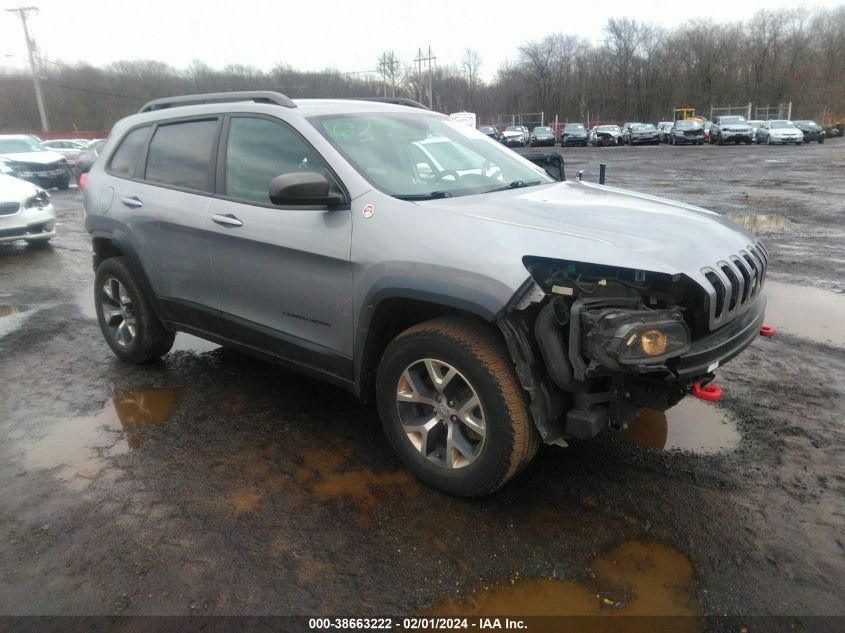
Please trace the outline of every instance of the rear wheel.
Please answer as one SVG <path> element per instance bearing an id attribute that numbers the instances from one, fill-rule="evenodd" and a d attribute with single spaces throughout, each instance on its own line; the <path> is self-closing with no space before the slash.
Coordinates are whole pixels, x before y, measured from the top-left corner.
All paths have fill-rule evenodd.
<path id="1" fill-rule="evenodd" d="M 415 326 L 402 333 L 389 345 L 382 358 L 377 374 L 377 400 L 383 427 L 392 445 L 408 468 L 426 483 L 454 495 L 468 497 L 485 495 L 497 490 L 525 467 L 538 451 L 540 439 L 529 414 L 525 394 L 519 383 L 505 347 L 497 333 L 485 323 L 466 318 L 437 318 Z"/>
<path id="2" fill-rule="evenodd" d="M 174 341 L 175 333 L 165 329 L 154 312 L 138 281 L 123 257 L 105 259 L 96 270 L 94 291 L 97 316 L 101 330 L 106 341 L 116 356 L 124 361 L 141 364 L 162 356 L 170 350 Z"/>

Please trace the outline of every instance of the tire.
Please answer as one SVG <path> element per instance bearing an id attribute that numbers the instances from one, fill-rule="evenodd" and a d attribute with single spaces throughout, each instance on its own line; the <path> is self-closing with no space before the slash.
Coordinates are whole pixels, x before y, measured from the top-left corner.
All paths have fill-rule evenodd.
<path id="1" fill-rule="evenodd" d="M 821 144 L 825 143 L 824 142 L 824 137 L 819 137 L 818 143 Z"/>
<path id="2" fill-rule="evenodd" d="M 116 356 L 123 361 L 138 364 L 142 364 L 160 357 L 170 351 L 176 334 L 165 329 L 154 312 L 136 277 L 123 257 L 108 258 L 98 266 L 95 276 L 95 305 L 99 324 L 105 340 Z M 112 310 L 108 316 L 104 313 L 108 309 Z"/>
<path id="3" fill-rule="evenodd" d="M 69 187 L 70 179 L 69 175 L 61 180 L 57 181 L 57 185 L 56 185 L 59 190 L 67 190 Z"/>
<path id="4" fill-rule="evenodd" d="M 39 249 L 47 247 L 49 243 L 52 238 L 39 238 L 37 239 L 31 239 L 25 240 L 29 248 L 35 249 Z"/>
<path id="5" fill-rule="evenodd" d="M 769 134 L 766 139 L 766 144 L 768 145 L 772 145 L 771 137 Z"/>
<path id="6" fill-rule="evenodd" d="M 517 378 L 511 359 L 498 333 L 485 323 L 468 318 L 446 317 L 431 320 L 405 330 L 390 343 L 381 359 L 377 376 L 377 401 L 383 428 L 391 444 L 406 466 L 422 481 L 449 494 L 464 497 L 488 495 L 501 487 L 527 466 L 539 448 L 540 438 L 529 414 L 526 395 Z M 472 402 L 471 394 L 477 396 L 478 406 L 464 412 L 460 411 L 462 403 Z M 460 437 L 463 450 L 448 446 L 446 437 Z M 439 392 L 434 386 L 432 376 L 449 379 Z M 426 429 L 425 434 L 405 431 L 410 425 Z M 461 422 L 458 417 L 474 421 L 474 426 Z M 473 433 L 473 429 L 483 429 L 483 434 Z"/>

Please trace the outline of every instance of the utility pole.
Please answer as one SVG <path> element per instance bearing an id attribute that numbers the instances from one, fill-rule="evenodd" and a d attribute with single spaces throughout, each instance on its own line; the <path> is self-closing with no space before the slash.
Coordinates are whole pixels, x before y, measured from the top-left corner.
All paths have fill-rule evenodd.
<path id="1" fill-rule="evenodd" d="M 35 55 L 35 46 L 29 34 L 27 22 L 28 14 L 31 12 L 39 13 L 38 7 L 32 6 L 15 8 L 7 9 L 5 11 L 18 15 L 22 22 L 29 56 L 29 60 L 35 93 L 43 131 L 49 131 L 49 125 L 40 86 L 39 74 L 39 70 L 36 66 Z"/>
<path id="2" fill-rule="evenodd" d="M 428 63 L 429 83 L 428 87 L 429 105 L 429 109 L 433 108 L 433 88 L 432 84 L 433 78 L 433 68 L 432 63 L 436 61 L 436 57 L 432 53 L 430 45 L 427 52 L 427 57 L 423 57 L 422 49 L 418 47 L 418 55 L 415 59 L 418 66 L 418 75 L 421 77 L 423 65 L 423 61 Z"/>

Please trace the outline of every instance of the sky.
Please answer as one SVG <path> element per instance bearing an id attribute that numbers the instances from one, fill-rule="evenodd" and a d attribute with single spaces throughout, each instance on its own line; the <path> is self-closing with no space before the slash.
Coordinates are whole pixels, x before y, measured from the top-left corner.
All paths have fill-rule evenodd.
<path id="1" fill-rule="evenodd" d="M 84 61 L 98 66 L 125 59 L 156 59 L 181 69 L 198 59 L 217 69 L 233 62 L 268 70 L 280 62 L 305 71 L 335 68 L 343 72 L 374 70 L 380 52 L 393 50 L 401 62 L 411 66 L 419 48 L 431 48 L 438 64 L 459 64 L 465 47 L 477 50 L 482 60 L 481 77 L 489 81 L 506 59 L 515 60 L 521 43 L 559 32 L 600 40 L 605 21 L 615 15 L 672 27 L 694 17 L 707 17 L 719 21 L 746 20 L 760 9 L 792 8 L 794 0 L 710 0 L 696 13 L 672 0 L 640 3 L 623 0 L 593 0 L 586 4 L 543 2 L 525 5 L 510 1 L 428 0 L 417 2 L 370 0 L 225 0 L 214 2 L 97 0 L 0 0 L 0 9 L 36 4 L 41 11 L 29 18 L 31 35 L 47 58 L 69 62 Z M 4 11 L 0 13 L 0 67 L 20 67 L 26 64 L 26 45 L 18 16 Z M 812 6 L 838 6 L 843 0 L 821 0 Z"/>

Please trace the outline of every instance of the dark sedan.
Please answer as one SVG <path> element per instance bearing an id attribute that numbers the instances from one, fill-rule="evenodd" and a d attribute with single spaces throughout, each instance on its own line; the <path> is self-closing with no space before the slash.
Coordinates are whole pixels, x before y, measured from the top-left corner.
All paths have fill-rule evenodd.
<path id="1" fill-rule="evenodd" d="M 795 126 L 803 132 L 805 143 L 815 141 L 819 143 L 824 143 L 826 135 L 825 130 L 814 121 L 810 120 L 794 120 L 793 122 Z"/>
<path id="2" fill-rule="evenodd" d="M 588 136 L 587 131 L 583 124 L 579 123 L 567 123 L 564 128 L 561 137 L 561 145 L 565 147 L 578 145 L 584 147 L 586 147 L 588 143 Z"/>
<path id="3" fill-rule="evenodd" d="M 490 126 L 483 126 L 478 128 L 481 133 L 499 142 L 503 142 L 503 138 L 501 133 L 499 132 L 497 128 Z"/>
<path id="4" fill-rule="evenodd" d="M 532 147 L 541 146 L 554 146 L 555 142 L 555 135 L 551 128 L 542 126 L 538 126 L 532 130 L 530 138 L 530 144 Z"/>
<path id="5" fill-rule="evenodd" d="M 704 129 L 702 124 L 694 120 L 681 120 L 676 122 L 670 133 L 668 142 L 673 145 L 688 144 L 704 145 Z"/>
<path id="6" fill-rule="evenodd" d="M 658 131 L 654 124 L 636 124 L 631 126 L 629 133 L 629 145 L 659 144 L 659 136 Z"/>
<path id="7" fill-rule="evenodd" d="M 78 185 L 82 174 L 88 172 L 92 166 L 106 142 L 106 139 L 98 139 L 93 141 L 84 149 L 80 153 L 75 162 L 75 170 Z"/>

